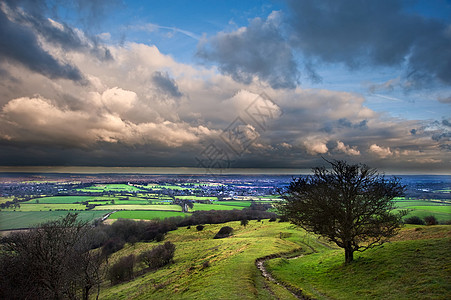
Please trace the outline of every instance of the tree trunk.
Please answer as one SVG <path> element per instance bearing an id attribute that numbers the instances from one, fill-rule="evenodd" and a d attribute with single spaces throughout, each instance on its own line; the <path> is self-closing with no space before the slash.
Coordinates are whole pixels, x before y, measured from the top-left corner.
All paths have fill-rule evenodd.
<path id="1" fill-rule="evenodd" d="M 350 242 L 347 242 L 345 248 L 345 263 L 348 264 L 352 262 L 353 260 L 353 254 L 354 250 L 353 250 Z"/>

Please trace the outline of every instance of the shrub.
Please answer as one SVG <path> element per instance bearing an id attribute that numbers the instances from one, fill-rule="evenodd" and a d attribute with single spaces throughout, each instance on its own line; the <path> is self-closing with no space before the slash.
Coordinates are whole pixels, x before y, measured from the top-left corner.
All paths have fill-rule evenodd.
<path id="1" fill-rule="evenodd" d="M 248 225 L 249 221 L 246 219 L 242 219 L 241 221 L 241 225 L 245 227 Z"/>
<path id="2" fill-rule="evenodd" d="M 411 216 L 413 217 L 406 218 L 404 221 L 405 224 L 424 225 L 425 225 L 425 223 L 422 219 L 417 216 Z"/>
<path id="3" fill-rule="evenodd" d="M 204 226 L 202 225 L 197 225 L 196 227 L 197 231 L 202 231 L 204 228 Z"/>
<path id="4" fill-rule="evenodd" d="M 269 220 L 269 222 L 275 222 L 276 220 L 276 218 L 275 217 L 271 217 Z"/>
<path id="5" fill-rule="evenodd" d="M 124 281 L 131 280 L 133 277 L 133 270 L 135 262 L 135 257 L 133 254 L 128 256 L 123 257 L 116 263 L 109 268 L 108 272 L 107 277 L 111 282 L 111 284 L 117 284 Z"/>
<path id="6" fill-rule="evenodd" d="M 214 237 L 214 239 L 226 238 L 226 237 L 230 236 L 233 232 L 233 228 L 228 226 L 223 226 L 219 231 Z"/>
<path id="7" fill-rule="evenodd" d="M 106 257 L 120 250 L 124 247 L 125 243 L 125 241 L 118 237 L 117 237 L 109 239 L 103 246 L 102 249 L 102 255 L 104 255 Z"/>
<path id="8" fill-rule="evenodd" d="M 438 223 L 437 218 L 436 220 L 435 216 L 431 215 L 432 216 L 426 216 L 424 219 L 424 220 L 427 226 L 428 225 L 437 225 Z"/>
<path id="9" fill-rule="evenodd" d="M 174 255 L 176 247 L 172 242 L 166 242 L 162 245 L 157 246 L 150 250 L 144 252 L 139 255 L 139 261 L 145 264 L 151 269 L 157 269 L 162 267 L 172 262 Z"/>

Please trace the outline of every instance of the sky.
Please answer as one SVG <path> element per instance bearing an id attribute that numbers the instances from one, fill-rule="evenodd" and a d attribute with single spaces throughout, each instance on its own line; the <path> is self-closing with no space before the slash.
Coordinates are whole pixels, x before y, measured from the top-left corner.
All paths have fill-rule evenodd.
<path id="1" fill-rule="evenodd" d="M 191 1 L 29 0 L 0 0 L 0 167 L 34 166 L 147 167 L 176 167 L 224 170 L 239 168 L 307 169 L 325 164 L 325 160 L 345 160 L 352 163 L 363 163 L 387 172 L 451 174 L 451 0 L 404 1 L 400 0 L 322 0 Z"/>

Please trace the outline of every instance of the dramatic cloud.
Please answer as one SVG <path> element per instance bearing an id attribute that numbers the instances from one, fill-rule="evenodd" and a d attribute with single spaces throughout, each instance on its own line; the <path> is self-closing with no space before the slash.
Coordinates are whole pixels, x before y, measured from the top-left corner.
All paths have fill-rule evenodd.
<path id="1" fill-rule="evenodd" d="M 284 14 L 275 11 L 265 20 L 258 18 L 251 20 L 248 25 L 231 32 L 221 32 L 212 37 L 204 38 L 199 44 L 197 56 L 207 61 L 216 62 L 221 72 L 231 75 L 234 79 L 247 84 L 256 79 L 267 81 L 274 88 L 294 88 L 299 82 L 301 71 L 315 82 L 320 81 L 321 75 L 316 72 L 315 64 L 346 64 L 351 70 L 369 66 L 384 67 L 394 67 L 403 70 L 403 77 L 391 79 L 381 84 L 375 84 L 370 87 L 371 91 L 392 89 L 398 85 L 406 90 L 417 88 L 425 88 L 434 83 L 451 85 L 451 53 L 445 49 L 451 49 L 451 24 L 439 19 L 427 18 L 407 11 L 407 2 L 400 0 L 363 1 L 356 0 L 333 1 L 288 0 L 289 11 Z M 295 53 L 300 54 L 299 59 L 295 59 Z M 447 96 L 441 98 L 446 102 Z"/>
<path id="2" fill-rule="evenodd" d="M 84 78 L 79 69 L 69 63 L 58 60 L 45 50 L 42 47 L 37 36 L 33 31 L 31 24 L 24 24 L 15 20 L 17 16 L 5 2 L 1 2 L 0 7 L 0 62 L 16 62 L 22 64 L 31 70 L 42 74 L 51 78 L 63 78 L 76 81 L 80 81 Z"/>
<path id="3" fill-rule="evenodd" d="M 285 19 L 279 11 L 266 18 L 253 18 L 247 26 L 231 32 L 221 32 L 201 40 L 196 54 L 212 65 L 202 66 L 180 62 L 173 56 L 162 53 L 158 46 L 135 42 L 114 43 L 112 37 L 105 46 L 81 29 L 42 12 L 49 10 L 38 1 L 19 1 L 20 7 L 13 1 L 2 1 L 0 8 L 0 143 L 0 165 L 68 165 L 139 166 L 199 166 L 197 159 L 213 148 L 230 156 L 229 167 L 309 168 L 324 163 L 321 157 L 367 163 L 372 166 L 402 170 L 450 170 L 449 152 L 451 148 L 450 119 L 445 113 L 448 103 L 446 91 L 441 90 L 433 96 L 443 95 L 438 113 L 434 118 L 426 119 L 396 117 L 384 108 L 377 110 L 364 95 L 350 89 L 346 92 L 324 86 L 316 89 L 300 87 L 298 66 L 314 74 L 315 61 L 347 64 L 357 69 L 363 63 L 411 69 L 417 41 L 405 27 L 404 14 L 389 2 L 370 3 L 386 22 L 379 33 L 369 32 L 373 38 L 362 37 L 347 23 L 352 16 L 360 23 L 364 23 L 365 9 L 357 4 L 346 13 L 336 16 L 333 10 L 316 3 L 290 3 L 294 10 Z M 374 85 L 373 92 L 394 90 L 411 79 L 401 78 Z M 401 27 L 407 31 L 407 37 L 389 37 L 392 19 L 399 14 Z M 429 73 L 430 77 L 446 82 L 444 75 L 429 65 L 412 74 Z M 313 14 L 317 12 L 330 19 L 320 24 L 307 14 Z M 429 32 L 421 27 L 423 23 L 442 24 L 433 20 L 423 22 L 413 25 L 421 34 Z M 385 46 L 394 50 L 407 48 L 392 57 L 381 48 Z M 329 6 L 345 9 L 351 2 L 330 2 Z M 339 26 L 350 34 L 347 41 L 344 33 L 328 33 Z M 384 6 L 391 11 L 386 18 L 382 13 Z M 102 36 L 111 37 L 114 33 L 102 32 Z M 362 24 L 362 31 L 371 30 Z M 312 27 L 304 27 L 307 20 Z M 320 35 L 322 31 L 329 40 Z M 300 16 L 297 21 L 291 16 Z"/>
<path id="4" fill-rule="evenodd" d="M 33 71 L 53 79 L 60 78 L 72 80 L 82 83 L 86 83 L 84 76 L 80 70 L 66 57 L 59 55 L 62 51 L 90 51 L 97 59 L 104 60 L 111 60 L 112 58 L 108 49 L 102 46 L 93 38 L 89 37 L 79 30 L 74 29 L 66 24 L 58 22 L 43 15 L 47 9 L 45 2 L 39 1 L 5 1 L 0 4 L 0 62 L 19 63 Z"/>
<path id="5" fill-rule="evenodd" d="M 234 32 L 221 32 L 215 36 L 201 42 L 198 49 L 197 56 L 206 60 L 218 63 L 220 71 L 231 76 L 236 80 L 247 84 L 251 83 L 254 79 L 258 79 L 266 81 L 274 88 L 294 88 L 298 82 L 299 73 L 297 69 L 297 64 L 293 56 L 291 49 L 279 31 L 279 14 L 274 12 L 265 20 L 258 18 L 252 20 L 248 27 L 241 28 Z"/>
<path id="6" fill-rule="evenodd" d="M 292 15 L 288 22 L 292 29 L 293 45 L 309 58 L 331 63 L 344 63 L 353 68 L 368 64 L 380 66 L 393 66 L 402 67 L 406 64 L 405 75 L 412 83 L 419 84 L 427 78 L 434 78 L 446 84 L 451 84 L 451 52 L 444 49 L 451 49 L 450 24 L 437 19 L 430 19 L 414 14 L 406 12 L 405 1 L 399 0 L 366 1 L 352 0 L 340 1 L 328 0 L 324 1 L 294 0 L 288 0 Z"/>

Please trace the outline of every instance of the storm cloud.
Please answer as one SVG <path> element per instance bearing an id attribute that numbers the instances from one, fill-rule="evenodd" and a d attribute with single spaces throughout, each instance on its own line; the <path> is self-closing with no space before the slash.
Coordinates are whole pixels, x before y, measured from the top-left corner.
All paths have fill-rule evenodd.
<path id="1" fill-rule="evenodd" d="M 197 56 L 208 61 L 213 61 L 219 64 L 219 69 L 224 73 L 232 76 L 235 80 L 248 84 L 252 82 L 255 76 L 266 81 L 274 88 L 294 88 L 298 82 L 299 72 L 291 49 L 287 42 L 282 35 L 279 28 L 279 13 L 273 13 L 265 20 L 258 18 L 253 19 L 247 27 L 243 27 L 233 32 L 220 32 L 215 36 L 201 41 L 198 48 Z"/>
<path id="2" fill-rule="evenodd" d="M 398 0 L 365 1 L 353 0 L 340 1 L 328 0 L 324 1 L 288 0 L 291 11 L 291 15 L 287 21 L 293 32 L 292 44 L 309 58 L 321 60 L 328 63 L 344 63 L 353 68 L 368 65 L 405 67 L 405 77 L 410 78 L 416 85 L 422 80 L 429 77 L 440 81 L 446 84 L 451 84 L 451 52 L 446 49 L 451 49 L 450 24 L 440 20 L 423 17 L 406 11 L 406 6 L 411 2 Z"/>
<path id="3" fill-rule="evenodd" d="M 4 2 L 0 9 L 0 62 L 18 62 L 31 70 L 42 74 L 51 78 L 63 78 L 78 81 L 82 80 L 83 76 L 78 68 L 69 63 L 60 61 L 43 49 L 38 40 L 37 36 L 29 26 L 17 23 L 10 19 L 15 16 L 8 16 L 6 11 L 10 9 Z"/>
<path id="4" fill-rule="evenodd" d="M 316 82 L 321 81 L 321 73 L 316 70 L 316 64 L 343 64 L 352 70 L 367 67 L 395 67 L 403 70 L 403 79 L 390 84 L 402 85 L 404 90 L 426 88 L 429 84 L 438 83 L 450 86 L 451 82 L 451 39 L 451 24 L 439 19 L 427 18 L 408 11 L 410 1 L 397 0 L 365 1 L 356 0 L 334 1 L 286 0 L 289 9 L 286 13 L 274 12 L 265 20 L 258 18 L 251 20 L 248 25 L 231 32 L 221 32 L 214 36 L 204 39 L 199 45 L 197 56 L 207 61 L 218 63 L 220 72 L 231 75 L 237 81 L 248 83 L 256 77 L 267 82 L 274 88 L 293 88 L 298 85 L 301 74 Z M 294 60 L 294 52 L 302 55 L 300 60 Z"/>
<path id="5" fill-rule="evenodd" d="M 90 51 L 98 60 L 111 60 L 112 56 L 108 49 L 100 44 L 96 38 L 87 35 L 81 31 L 61 22 L 58 22 L 50 18 L 45 15 L 50 9 L 44 1 L 6 1 L 1 3 L 0 8 L 0 52 L 1 56 L 0 61 L 11 63 L 18 63 L 31 70 L 53 79 L 59 78 L 71 80 L 86 84 L 86 79 L 78 67 L 65 57 L 58 57 L 54 54 L 60 50 L 67 51 Z"/>
<path id="6" fill-rule="evenodd" d="M 424 170 L 449 170 L 450 128 L 449 116 L 441 117 L 450 100 L 441 89 L 442 101 L 431 108 L 437 112 L 436 117 L 425 120 L 390 115 L 389 108 L 375 109 L 364 95 L 352 89 L 345 91 L 325 85 L 318 88 L 301 87 L 300 79 L 303 75 L 316 76 L 316 68 L 324 64 L 345 64 L 354 70 L 367 66 L 395 66 L 403 69 L 407 75 L 402 79 L 388 81 L 374 90 L 396 90 L 398 85 L 422 78 L 447 84 L 446 75 L 434 61 L 439 55 L 419 67 L 416 59 L 421 53 L 433 56 L 431 45 L 441 47 L 448 42 L 442 34 L 443 22 L 419 17 L 405 11 L 400 2 L 369 2 L 371 9 L 380 15 L 381 28 L 367 24 L 368 9 L 353 1 L 337 2 L 289 2 L 292 11 L 274 11 L 266 17 L 252 18 L 245 27 L 206 36 L 192 49 L 204 64 L 182 63 L 173 55 L 166 54 L 156 45 L 139 42 L 123 42 L 103 44 L 83 30 L 48 13 L 49 7 L 42 7 L 43 1 L 3 1 L 0 7 L 0 157 L 0 165 L 92 165 L 115 166 L 198 166 L 197 158 L 211 145 L 224 146 L 221 151 L 230 151 L 230 140 L 243 150 L 233 156 L 232 167 L 309 168 L 324 162 L 321 157 L 362 162 L 379 167 Z M 253 118 L 267 112 L 261 108 L 270 108 L 274 114 L 264 122 Z M 244 139 L 234 142 L 233 136 L 225 134 L 231 127 Z M 449 62 L 448 53 L 442 53 L 443 67 Z M 435 39 L 427 46 L 423 46 L 423 39 Z M 264 106 L 255 99 L 265 98 Z M 407 28 L 410 23 L 418 34 Z M 250 108 L 256 108 L 251 117 Z"/>

